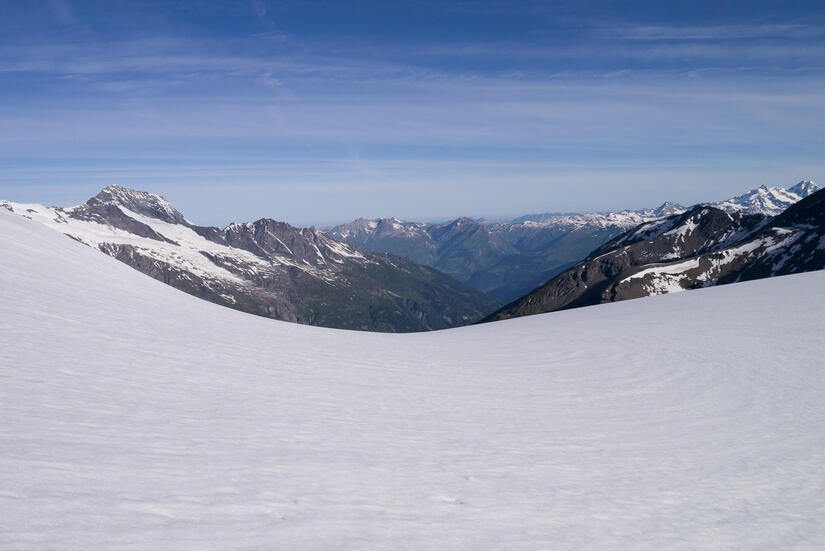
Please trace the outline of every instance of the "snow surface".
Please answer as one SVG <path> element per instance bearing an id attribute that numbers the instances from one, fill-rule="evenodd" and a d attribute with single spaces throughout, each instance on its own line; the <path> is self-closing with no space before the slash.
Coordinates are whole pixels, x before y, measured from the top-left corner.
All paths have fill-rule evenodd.
<path id="1" fill-rule="evenodd" d="M 0 549 L 818 549 L 825 548 L 825 380 L 821 331 L 825 323 L 825 272 L 816 272 L 585 308 L 441 332 L 402 335 L 359 333 L 288 324 L 221 308 L 175 290 L 35 222 L 0 211 Z"/>
<path id="2" fill-rule="evenodd" d="M 699 267 L 699 258 L 694 258 L 679 263 L 660 266 L 656 266 L 642 270 L 623 279 L 620 283 L 626 282 L 635 279 L 643 279 L 647 276 L 652 276 L 647 286 L 650 292 L 657 295 L 684 291 L 686 289 L 681 285 L 681 281 L 687 277 L 686 272 L 695 269 Z"/>

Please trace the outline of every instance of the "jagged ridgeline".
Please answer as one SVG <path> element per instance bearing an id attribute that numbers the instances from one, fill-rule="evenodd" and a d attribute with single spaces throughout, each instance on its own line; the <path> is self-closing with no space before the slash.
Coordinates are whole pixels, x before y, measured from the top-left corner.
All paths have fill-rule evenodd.
<path id="1" fill-rule="evenodd" d="M 329 234 L 337 239 L 368 250 L 394 253 L 439 270 L 504 302 L 517 298 L 579 261 L 591 250 L 627 229 L 647 220 L 658 218 L 673 211 L 682 212 L 685 208 L 670 202 L 656 209 L 610 213 L 576 214 L 545 214 L 524 216 L 509 222 L 491 222 L 462 217 L 444 224 L 407 222 L 392 218 L 357 220 L 331 229 Z"/>
<path id="2" fill-rule="evenodd" d="M 700 205 L 680 214 L 642 224 L 596 249 L 585 260 L 485 319 L 491 321 L 703 287 L 816 270 L 825 269 L 825 190 L 818 191 L 808 182 L 802 182 L 809 185 L 802 193 L 812 193 L 773 217 L 763 213 L 778 211 L 776 198 L 764 187 L 750 194 L 751 201 L 719 205 L 732 212 L 708 205 Z"/>
<path id="3" fill-rule="evenodd" d="M 438 329 L 470 324 L 486 316 L 490 320 L 613 301 L 744 279 L 817 268 L 818 252 L 776 264 L 746 267 L 756 253 L 772 256 L 786 243 L 794 244 L 788 255 L 811 247 L 813 236 L 802 244 L 783 238 L 775 245 L 732 251 L 728 248 L 755 237 L 778 214 L 819 189 L 813 182 L 803 181 L 788 189 L 761 187 L 722 202 L 690 208 L 667 202 L 657 208 L 604 213 L 526 215 L 508 222 L 488 222 L 463 217 L 444 224 L 406 222 L 391 218 L 355 221 L 324 232 L 298 228 L 270 219 L 218 228 L 194 225 L 162 197 L 111 185 L 84 204 L 66 209 L 1 202 L 7 209 L 35 219 L 78 240 L 91 245 L 153 277 L 189 293 L 223 305 L 272 318 L 338 328 L 401 332 Z M 797 229 L 779 227 L 776 231 L 798 236 Z"/>
<path id="4" fill-rule="evenodd" d="M 549 213 L 525 215 L 509 221 L 484 221 L 463 217 L 443 224 L 403 221 L 395 218 L 361 219 L 330 229 L 330 236 L 366 250 L 394 253 L 439 270 L 504 302 L 518 299 L 579 262 L 600 245 L 642 223 L 685 212 L 687 208 L 675 203 L 667 202 L 655 208 L 614 212 L 571 214 Z M 787 189 L 762 187 L 713 205 L 728 212 L 757 213 L 775 215 L 818 189 L 813 182 L 803 181 Z"/>
<path id="5" fill-rule="evenodd" d="M 496 300 L 437 271 L 399 256 L 363 251 L 314 229 L 299 229 L 285 223 L 267 219 L 219 228 L 194 225 L 161 196 L 111 185 L 84 204 L 69 208 L 3 203 L 7 209 L 39 221 L 71 237 L 96 248 L 154 278 L 193 295 L 232 308 L 277 319 L 328 327 L 391 332 L 406 332 L 439 329 L 470 324 L 501 306 Z"/>

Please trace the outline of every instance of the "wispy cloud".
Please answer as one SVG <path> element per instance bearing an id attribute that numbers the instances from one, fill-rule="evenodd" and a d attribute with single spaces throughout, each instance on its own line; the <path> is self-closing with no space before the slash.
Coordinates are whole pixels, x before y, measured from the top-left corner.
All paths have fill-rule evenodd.
<path id="1" fill-rule="evenodd" d="M 250 0 L 223 5 L 221 15 L 250 19 L 243 32 L 225 35 L 223 27 L 209 35 L 157 31 L 96 36 L 94 30 L 33 40 L 17 37 L 0 46 L 0 126 L 0 188 L 51 182 L 95 186 L 108 181 L 172 190 L 201 183 L 225 189 L 240 182 L 290 196 L 303 186 L 331 194 L 335 208 L 372 204 L 373 215 L 402 214 L 389 207 L 408 203 L 424 209 L 423 193 L 438 193 L 439 186 L 495 205 L 495 190 L 505 182 L 519 191 L 510 207 L 547 200 L 546 210 L 592 208 L 596 205 L 553 204 L 558 190 L 585 185 L 582 203 L 599 192 L 613 202 L 599 207 L 625 206 L 614 186 L 629 188 L 633 175 L 643 175 L 647 192 L 655 185 L 653 175 L 686 181 L 677 174 L 718 174 L 701 184 L 710 189 L 732 166 L 740 173 L 789 174 L 788 166 L 802 166 L 815 175 L 825 138 L 819 121 L 825 120 L 825 33 L 813 22 L 714 24 L 685 23 L 615 24 L 613 20 L 581 21 L 559 33 L 547 32 L 547 3 L 526 4 L 509 13 L 507 3 L 486 3 L 473 15 L 473 5 L 459 2 L 447 10 L 468 20 L 489 17 L 491 33 L 441 33 L 427 41 L 386 39 L 378 46 L 361 34 L 301 36 L 275 25 L 290 18 L 280 3 Z M 494 24 L 504 16 L 539 20 L 536 33 L 496 35 Z M 443 206 L 467 214 L 492 214 L 480 207 L 464 211 L 456 203 Z M 89 13 L 70 13 L 65 23 L 78 26 Z M 409 13 L 419 18 L 429 8 L 422 6 Z M 294 208 L 313 209 L 295 198 Z M 59 3 L 47 17 L 57 20 Z"/>
<path id="2" fill-rule="evenodd" d="M 791 40 L 803 38 L 825 37 L 825 28 L 819 25 L 815 25 L 795 23 L 779 23 L 775 24 L 740 24 L 696 26 L 654 25 L 619 26 L 601 29 L 601 33 L 603 37 L 647 41 L 708 41 L 754 39 L 766 39 L 764 38 Z"/>

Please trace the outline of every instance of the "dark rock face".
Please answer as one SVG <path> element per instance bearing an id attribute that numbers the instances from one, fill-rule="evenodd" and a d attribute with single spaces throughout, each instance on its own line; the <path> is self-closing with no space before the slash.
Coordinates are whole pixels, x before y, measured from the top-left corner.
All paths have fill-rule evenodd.
<path id="1" fill-rule="evenodd" d="M 559 275 L 525 296 L 509 304 L 483 321 L 490 321 L 695 288 L 821 269 L 825 268 L 825 191 L 819 191 L 794 204 L 774 219 L 763 215 L 729 213 L 707 206 L 696 207 L 685 213 L 641 225 L 594 250 L 583 262 Z"/>
<path id="2" fill-rule="evenodd" d="M 764 228 L 757 232 L 749 239 L 741 243 L 739 247 L 746 251 L 748 262 L 736 271 L 730 271 L 720 276 L 721 282 L 741 281 L 816 270 L 825 268 L 825 190 L 811 194 L 771 220 Z M 724 260 L 716 256 L 715 260 L 720 261 Z"/>
<path id="3" fill-rule="evenodd" d="M 126 215 L 117 205 L 110 203 L 103 203 L 99 201 L 83 204 L 68 216 L 75 219 L 96 222 L 102 224 L 106 224 L 116 228 L 138 236 L 165 242 L 174 243 L 153 230 L 150 226 Z"/>
<path id="4" fill-rule="evenodd" d="M 100 250 L 158 280 L 201 298 L 250 313 L 294 322 L 340 328 L 400 332 L 440 329 L 473 323 L 500 305 L 496 300 L 441 273 L 397 256 L 367 252 L 337 241 L 315 229 L 301 229 L 270 219 L 218 228 L 194 225 L 162 198 L 153 194 L 110 186 L 83 205 L 69 210 L 55 209 L 66 225 L 65 232 L 72 237 L 72 221 L 85 221 L 148 239 L 137 246 L 116 238 L 94 242 Z M 187 231 L 175 231 L 176 240 L 165 236 L 169 224 Z M 195 270 L 191 258 L 185 260 L 184 252 L 195 255 Z M 180 235 L 189 236 L 179 243 Z"/>
<path id="5" fill-rule="evenodd" d="M 642 224 L 633 230 L 625 233 L 597 248 L 585 260 L 590 260 L 619 251 L 628 256 L 630 265 L 661 262 L 690 256 L 721 247 L 746 235 L 768 220 L 767 216 L 730 213 L 711 207 L 697 206 L 684 213 Z"/>

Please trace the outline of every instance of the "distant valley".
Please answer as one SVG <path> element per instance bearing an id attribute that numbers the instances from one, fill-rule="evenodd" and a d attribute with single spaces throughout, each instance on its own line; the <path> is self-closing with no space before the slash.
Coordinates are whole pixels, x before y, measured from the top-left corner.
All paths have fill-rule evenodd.
<path id="1" fill-rule="evenodd" d="M 688 208 L 670 202 L 653 209 L 607 213 L 525 215 L 511 221 L 479 221 L 464 217 L 441 225 L 391 219 L 360 219 L 324 232 L 266 218 L 221 228 L 195 225 L 161 196 L 111 185 L 81 205 L 62 208 L 2 201 L 0 207 L 39 222 L 99 250 L 164 283 L 217 304 L 270 318 L 336 328 L 392 332 L 430 331 L 493 320 L 758 277 L 809 270 L 825 266 L 819 251 L 823 209 L 816 184 L 804 181 L 788 189 L 763 187 L 722 202 Z"/>
<path id="2" fill-rule="evenodd" d="M 508 302 L 523 296 L 580 261 L 602 244 L 636 226 L 671 215 L 684 213 L 688 208 L 668 201 L 657 208 L 603 213 L 571 214 L 550 213 L 526 215 L 510 221 L 483 222 L 464 217 L 445 224 L 434 224 L 404 221 L 393 218 L 361 219 L 332 228 L 328 233 L 332 237 L 363 249 L 379 252 L 390 252 L 434 268 L 503 302 Z M 819 188 L 813 182 L 803 181 L 787 189 L 762 187 L 712 205 L 727 212 L 775 215 Z"/>

